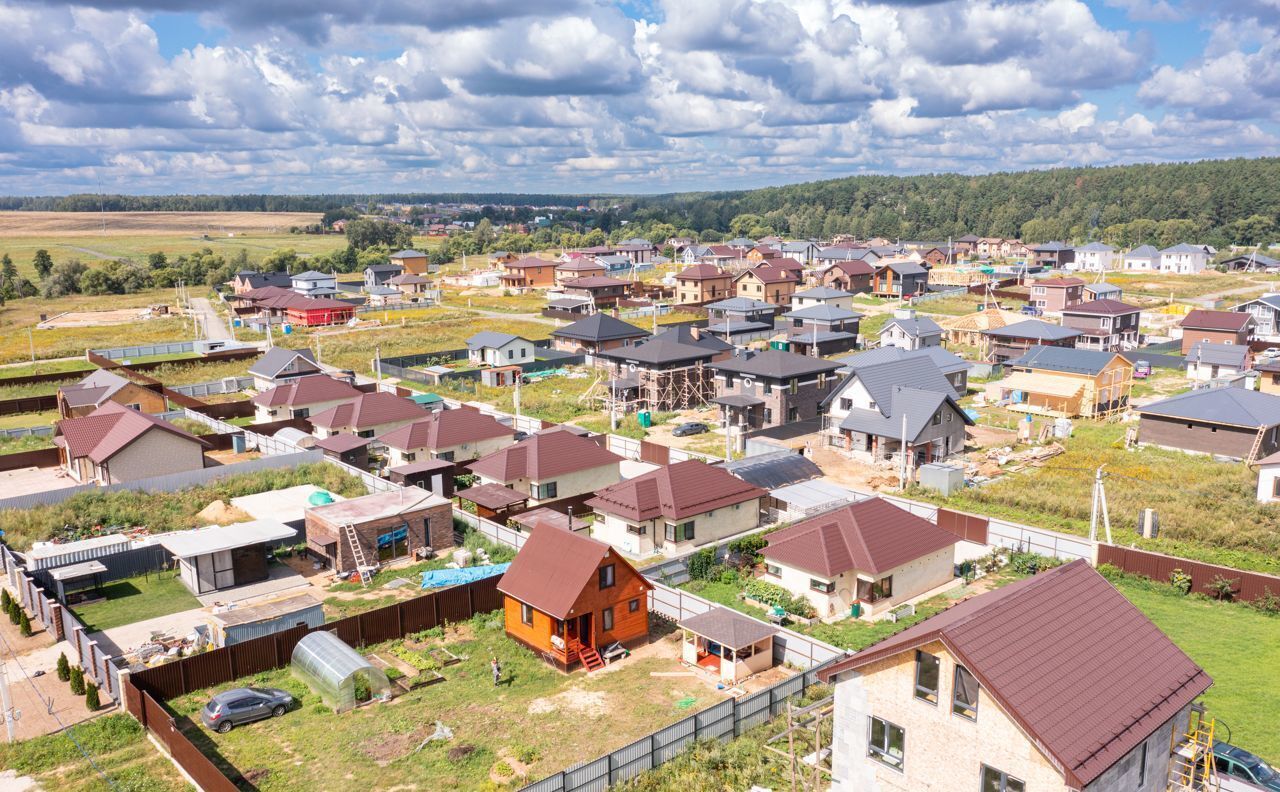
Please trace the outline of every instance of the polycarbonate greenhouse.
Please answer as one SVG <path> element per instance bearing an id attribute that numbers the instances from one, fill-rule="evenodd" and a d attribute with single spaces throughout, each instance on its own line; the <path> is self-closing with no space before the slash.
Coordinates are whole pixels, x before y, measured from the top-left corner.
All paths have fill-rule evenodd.
<path id="1" fill-rule="evenodd" d="M 357 686 L 369 688 L 369 697 L 377 697 L 388 692 L 391 686 L 384 672 L 373 666 L 361 655 L 331 632 L 317 631 L 306 635 L 295 646 L 291 660 L 292 670 L 337 713 L 352 708 L 367 697 L 357 697 Z"/>

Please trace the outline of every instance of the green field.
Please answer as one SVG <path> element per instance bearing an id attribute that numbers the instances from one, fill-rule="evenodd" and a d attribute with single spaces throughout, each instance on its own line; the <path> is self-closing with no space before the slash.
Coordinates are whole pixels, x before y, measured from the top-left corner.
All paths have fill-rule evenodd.
<path id="1" fill-rule="evenodd" d="M 176 792 L 193 789 L 182 778 L 174 765 L 148 741 L 139 723 L 131 715 L 107 714 L 76 726 L 67 731 L 9 744 L 0 743 L 0 768 L 11 769 L 38 782 L 41 789 L 62 792 Z"/>
<path id="2" fill-rule="evenodd" d="M 157 617 L 201 607 L 199 602 L 182 583 L 176 571 L 165 571 L 114 581 L 104 585 L 104 600 L 72 608 L 73 612 L 85 625 L 87 632 L 96 632 Z"/>

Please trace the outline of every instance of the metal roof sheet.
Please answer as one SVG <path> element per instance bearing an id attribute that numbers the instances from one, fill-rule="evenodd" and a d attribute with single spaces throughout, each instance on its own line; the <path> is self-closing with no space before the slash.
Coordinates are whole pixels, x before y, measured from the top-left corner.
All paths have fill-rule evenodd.
<path id="1" fill-rule="evenodd" d="M 1280 424 L 1280 396 L 1240 388 L 1228 387 L 1192 391 L 1133 409 L 1141 415 L 1154 415 L 1256 429 Z"/>
<path id="2" fill-rule="evenodd" d="M 739 460 L 723 463 L 721 467 L 737 477 L 749 483 L 764 489 L 772 489 L 816 478 L 822 475 L 821 469 L 813 462 L 801 454 L 788 450 L 783 450 L 759 455 L 749 456 Z"/>
<path id="3" fill-rule="evenodd" d="M 260 543 L 289 539 L 296 536 L 297 532 L 285 524 L 272 520 L 255 520 L 227 525 L 215 525 L 193 530 L 175 532 L 158 535 L 156 541 L 176 557 L 186 558 L 218 552 Z"/>

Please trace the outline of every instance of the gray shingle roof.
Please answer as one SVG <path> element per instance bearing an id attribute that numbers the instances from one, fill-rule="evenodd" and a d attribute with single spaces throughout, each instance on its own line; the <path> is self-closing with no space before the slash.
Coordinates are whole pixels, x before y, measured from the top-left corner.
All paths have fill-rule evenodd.
<path id="1" fill-rule="evenodd" d="M 927 358 L 945 375 L 968 370 L 971 364 L 958 356 L 940 347 L 927 347 L 915 350 L 905 350 L 895 346 L 886 346 L 835 359 L 842 364 L 841 372 L 848 373 L 863 367 L 911 358 Z"/>
<path id="2" fill-rule="evenodd" d="M 1135 409 L 1141 415 L 1147 414 L 1256 429 L 1280 424 L 1280 396 L 1232 387 L 1224 387 L 1188 392 Z"/>
<path id="3" fill-rule="evenodd" d="M 1160 250 L 1160 254 L 1171 253 L 1175 254 L 1180 253 L 1196 253 L 1205 254 L 1203 247 L 1180 242 L 1179 244 Z"/>
<path id="4" fill-rule="evenodd" d="M 482 331 L 466 339 L 467 349 L 479 349 L 488 348 L 499 349 L 509 344 L 513 341 L 520 340 L 519 336 L 512 334 L 493 331 Z"/>
<path id="5" fill-rule="evenodd" d="M 769 377 L 777 379 L 785 379 L 824 372 L 833 372 L 839 368 L 839 363 L 779 350 L 771 349 L 754 354 L 748 353 L 711 365 L 714 370 L 727 372 Z"/>
<path id="6" fill-rule="evenodd" d="M 1008 363 L 1012 367 L 1022 367 L 1092 375 L 1098 374 L 1116 357 L 1116 353 L 1054 346 L 1037 346 L 1029 350 L 1021 357 Z"/>
<path id="7" fill-rule="evenodd" d="M 795 310 L 782 314 L 783 318 L 800 319 L 809 319 L 825 321 L 843 321 L 862 318 L 863 314 L 857 313 L 840 307 L 827 304 L 819 304 Z"/>
<path id="8" fill-rule="evenodd" d="M 708 639 L 734 650 L 745 648 L 777 633 L 777 629 L 769 625 L 722 606 L 718 606 L 704 613 L 682 620 L 680 626 Z"/>
<path id="9" fill-rule="evenodd" d="M 1111 246 L 1101 242 L 1092 242 L 1074 249 L 1078 252 L 1082 251 L 1087 252 L 1111 252 L 1116 249 Z"/>
<path id="10" fill-rule="evenodd" d="M 1033 246 L 1029 249 L 1035 252 L 1058 252 L 1072 249 L 1071 246 L 1065 244 L 1059 241 L 1052 241 Z"/>
<path id="11" fill-rule="evenodd" d="M 983 331 L 984 335 L 999 337 L 1024 338 L 1051 341 L 1057 341 L 1080 336 L 1082 331 L 1034 319 L 1027 319 L 999 328 Z"/>
<path id="12" fill-rule="evenodd" d="M 705 308 L 733 312 L 754 312 L 777 309 L 774 304 L 745 297 L 735 297 L 708 304 Z"/>
<path id="13" fill-rule="evenodd" d="M 919 275 L 926 274 L 927 270 L 918 263 L 913 261 L 895 261 L 887 262 L 883 265 L 899 275 Z"/>
<path id="14" fill-rule="evenodd" d="M 272 347 L 247 370 L 252 375 L 267 377 L 275 377 L 298 356 L 315 365 L 315 359 L 313 353 L 307 349 L 294 350 L 283 347 Z M 313 366 L 318 371 L 318 367 Z"/>
<path id="15" fill-rule="evenodd" d="M 828 403 L 836 398 L 838 393 L 843 392 L 851 381 L 856 380 L 862 384 L 881 412 L 887 415 L 893 399 L 893 389 L 898 386 L 950 395 L 954 394 L 954 388 L 937 367 L 922 357 L 895 360 L 856 368 L 836 389 L 828 399 Z"/>
<path id="16" fill-rule="evenodd" d="M 1126 259 L 1153 258 L 1158 256 L 1160 251 L 1151 245 L 1143 245 L 1129 251 L 1125 256 Z"/>
<path id="17" fill-rule="evenodd" d="M 803 455 L 790 450 L 781 450 L 752 456 L 722 464 L 727 471 L 749 483 L 765 489 L 773 489 L 813 479 L 822 475 L 822 470 L 814 463 Z"/>
<path id="18" fill-rule="evenodd" d="M 819 286 L 795 293 L 792 296 L 793 300 L 797 298 L 817 299 L 819 300 L 851 297 L 852 293 L 823 286 Z"/>
<path id="19" fill-rule="evenodd" d="M 619 361 L 643 363 L 657 365 L 691 362 L 699 359 L 708 361 L 717 353 L 713 350 L 689 344 L 680 343 L 672 339 L 654 337 L 632 346 L 603 351 L 599 356 Z"/>
<path id="20" fill-rule="evenodd" d="M 647 331 L 606 314 L 597 313 L 552 332 L 552 336 L 599 342 L 618 339 L 646 337 L 650 335 Z"/>
<path id="21" fill-rule="evenodd" d="M 942 329 L 935 321 L 927 317 L 919 317 L 911 319 L 899 318 L 892 319 L 881 328 L 881 334 L 895 326 L 901 328 L 908 336 L 917 337 L 924 335 L 941 335 Z"/>
<path id="22" fill-rule="evenodd" d="M 1194 345 L 1187 356 L 1187 363 L 1198 363 L 1231 367 L 1238 370 L 1243 369 L 1247 358 L 1247 348 L 1241 345 L 1213 343 L 1201 340 Z"/>
<path id="23" fill-rule="evenodd" d="M 651 341 L 662 340 L 673 341 L 683 344 L 700 347 L 717 352 L 732 350 L 735 346 L 714 336 L 708 334 L 704 331 L 701 335 L 696 338 L 688 325 L 676 325 L 667 328 L 653 336 Z"/>

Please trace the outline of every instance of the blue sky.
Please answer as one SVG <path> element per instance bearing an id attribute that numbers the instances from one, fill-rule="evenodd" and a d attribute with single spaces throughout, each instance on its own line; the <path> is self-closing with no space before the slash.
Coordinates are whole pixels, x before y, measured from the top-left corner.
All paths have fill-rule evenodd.
<path id="1" fill-rule="evenodd" d="M 584 0 L 98 0 L 55 4 L 0 0 L 0 193 L 46 194 L 103 189 L 111 192 L 556 191 L 644 192 L 752 187 L 860 173 L 966 172 L 1262 155 L 1278 152 L 1276 100 L 1280 95 L 1280 4 L 1275 0 L 885 0 L 630 0 L 618 4 Z"/>

